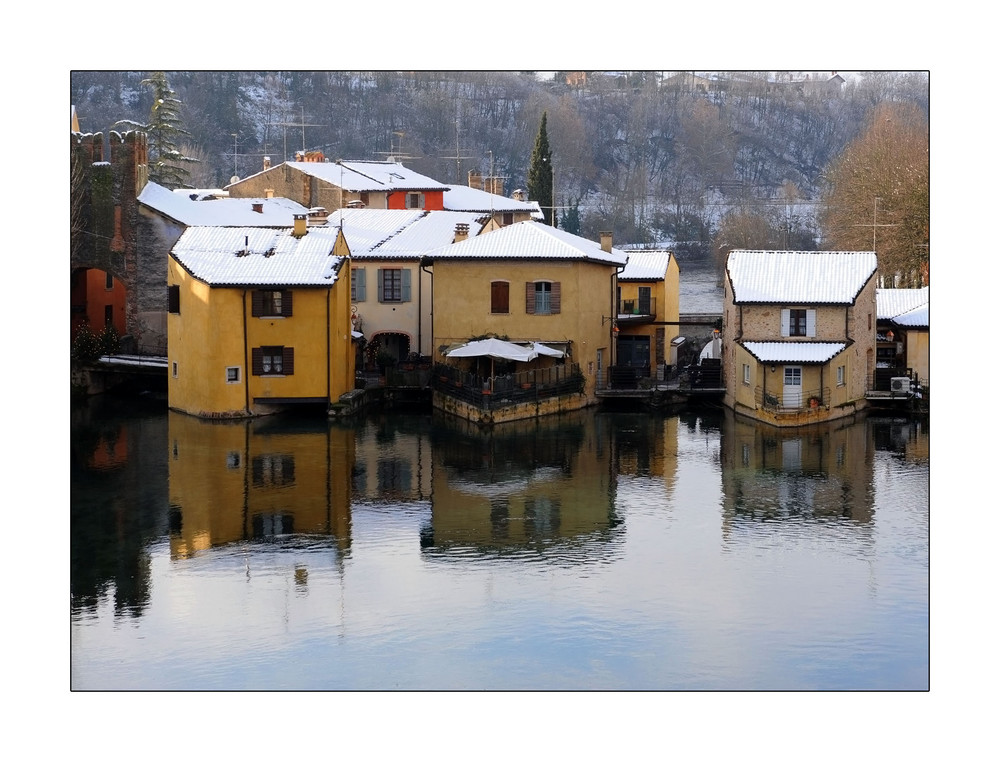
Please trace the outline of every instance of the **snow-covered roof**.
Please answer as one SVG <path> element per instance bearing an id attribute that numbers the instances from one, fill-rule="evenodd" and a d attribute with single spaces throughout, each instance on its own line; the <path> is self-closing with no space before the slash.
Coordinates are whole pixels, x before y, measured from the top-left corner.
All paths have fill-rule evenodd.
<path id="1" fill-rule="evenodd" d="M 187 271 L 200 280 L 214 286 L 268 285 L 279 286 L 331 286 L 335 281 L 344 258 L 332 255 L 339 231 L 335 228 L 309 228 L 307 234 L 298 238 L 292 235 L 293 228 L 276 229 L 245 227 L 206 227 L 188 227 L 173 247 L 171 254 Z"/>
<path id="2" fill-rule="evenodd" d="M 876 252 L 858 251 L 767 251 L 734 250 L 728 257 L 727 270 L 736 303 L 851 304 L 877 269 Z"/>
<path id="3" fill-rule="evenodd" d="M 761 362 L 770 363 L 825 363 L 834 357 L 846 347 L 846 343 L 838 342 L 791 341 L 773 342 L 756 342 L 746 341 L 740 343 L 746 350 Z"/>
<path id="4" fill-rule="evenodd" d="M 481 231 L 480 214 L 475 212 L 428 211 L 391 237 L 360 256 L 361 259 L 367 256 L 375 258 L 411 258 L 421 256 L 439 247 L 448 245 L 453 241 L 457 224 L 469 225 L 468 235 L 473 237 Z M 360 257 L 354 254 L 352 245 L 352 255 L 356 258 Z"/>
<path id="5" fill-rule="evenodd" d="M 308 212 L 307 208 L 287 198 L 219 198 L 208 200 L 193 200 L 190 195 L 200 196 L 199 192 L 193 191 L 188 194 L 176 192 L 152 182 L 147 182 L 137 199 L 139 203 L 186 226 L 292 226 L 295 214 L 304 214 Z M 254 211 L 254 205 L 259 205 L 261 212 Z"/>
<path id="6" fill-rule="evenodd" d="M 897 326 L 916 328 L 924 327 L 929 328 L 929 304 L 923 304 L 908 311 L 895 316 L 892 320 Z"/>
<path id="7" fill-rule="evenodd" d="M 918 288 L 890 289 L 880 288 L 876 289 L 876 308 L 877 318 L 881 320 L 890 320 L 921 306 L 927 306 L 929 302 L 929 287 Z"/>
<path id="8" fill-rule="evenodd" d="M 429 253 L 430 257 L 436 259 L 476 259 L 585 260 L 622 266 L 628 261 L 627 253 L 619 249 L 612 248 L 610 252 L 605 252 L 598 243 L 550 226 L 532 221 L 522 221 L 460 242 L 441 247 Z"/>
<path id="9" fill-rule="evenodd" d="M 408 191 L 449 190 L 449 186 L 431 178 L 415 172 L 396 162 L 358 161 L 311 162 L 291 161 L 265 171 L 277 171 L 281 166 L 287 166 L 351 192 L 391 191 L 398 190 Z"/>
<path id="10" fill-rule="evenodd" d="M 444 195 L 444 209 L 452 211 L 471 211 L 484 213 L 501 212 L 524 212 L 532 214 L 536 219 L 542 219 L 543 215 L 537 202 L 526 202 L 463 185 L 449 185 L 449 192 Z"/>
<path id="11" fill-rule="evenodd" d="M 618 277 L 618 281 L 652 281 L 663 280 L 672 255 L 671 251 L 659 249 L 655 250 L 628 250 L 628 263 Z"/>

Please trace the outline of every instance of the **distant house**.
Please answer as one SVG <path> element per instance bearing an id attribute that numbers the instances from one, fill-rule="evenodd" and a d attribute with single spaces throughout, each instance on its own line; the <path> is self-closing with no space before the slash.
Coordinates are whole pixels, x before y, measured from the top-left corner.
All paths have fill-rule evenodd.
<path id="1" fill-rule="evenodd" d="M 288 198 L 309 208 L 320 207 L 330 210 L 349 207 L 406 210 L 444 210 L 443 198 L 449 186 L 413 171 L 394 161 L 334 161 L 318 160 L 286 162 L 274 167 L 265 159 L 263 171 L 226 186 L 231 197 L 265 197 L 270 195 Z"/>
<path id="2" fill-rule="evenodd" d="M 521 222 L 439 248 L 428 255 L 433 274 L 433 338 L 435 359 L 443 362 L 450 348 L 489 333 L 522 345 L 537 342 L 565 353 L 564 359 L 539 358 L 539 366 L 562 362 L 579 367 L 583 391 L 565 404 L 581 407 L 597 402 L 598 379 L 611 362 L 616 275 L 627 262 L 627 254 L 612 247 L 610 234 L 603 234 L 601 244 L 534 222 Z"/>
<path id="3" fill-rule="evenodd" d="M 191 227 L 183 233 L 169 254 L 167 273 L 168 299 L 168 404 L 172 409 L 203 417 L 238 417 L 265 414 L 298 403 L 332 405 L 355 386 L 348 270 L 350 253 L 342 231 L 336 228 L 307 228 L 305 215 L 297 215 L 291 228 Z"/>
<path id="4" fill-rule="evenodd" d="M 876 257 L 875 252 L 849 252 L 759 251 L 735 250 L 728 257 L 724 288 L 722 365 L 726 404 L 738 413 L 779 426 L 797 426 L 850 415 L 867 407 L 866 393 L 874 380 L 876 311 L 875 287 Z"/>
<path id="5" fill-rule="evenodd" d="M 674 340 L 679 336 L 679 269 L 676 259 L 670 251 L 657 249 L 628 251 L 628 262 L 617 278 L 617 347 L 615 365 L 619 367 L 635 368 L 642 375 L 656 374 L 658 368 L 662 371 L 664 366 L 677 366 L 677 348 Z"/>
<path id="6" fill-rule="evenodd" d="M 530 202 L 497 194 L 476 188 L 458 185 L 449 185 L 450 191 L 444 195 L 444 207 L 445 211 L 468 212 L 478 213 L 480 225 L 491 228 L 501 227 L 527 220 L 543 220 L 544 217 L 537 202 Z"/>
<path id="7" fill-rule="evenodd" d="M 889 389 L 893 378 L 909 376 L 920 385 L 929 386 L 929 287 L 908 289 L 876 289 L 877 323 L 876 389 Z"/>

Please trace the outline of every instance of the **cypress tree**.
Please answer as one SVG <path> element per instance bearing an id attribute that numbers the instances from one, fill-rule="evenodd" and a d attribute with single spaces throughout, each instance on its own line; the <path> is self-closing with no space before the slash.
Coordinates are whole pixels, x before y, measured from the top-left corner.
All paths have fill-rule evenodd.
<path id="1" fill-rule="evenodd" d="M 529 199 L 538 202 L 545 219 L 545 224 L 552 225 L 554 211 L 553 206 L 553 176 L 551 152 L 547 134 L 547 112 L 543 112 L 538 133 L 530 160 L 527 184 Z"/>

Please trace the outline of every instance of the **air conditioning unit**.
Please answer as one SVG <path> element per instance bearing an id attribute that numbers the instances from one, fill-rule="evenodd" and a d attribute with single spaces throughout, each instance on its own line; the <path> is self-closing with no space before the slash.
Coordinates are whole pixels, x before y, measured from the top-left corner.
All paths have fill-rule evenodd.
<path id="1" fill-rule="evenodd" d="M 911 382 L 909 377 L 892 377 L 890 381 L 890 389 L 893 394 L 909 394 L 911 390 Z"/>

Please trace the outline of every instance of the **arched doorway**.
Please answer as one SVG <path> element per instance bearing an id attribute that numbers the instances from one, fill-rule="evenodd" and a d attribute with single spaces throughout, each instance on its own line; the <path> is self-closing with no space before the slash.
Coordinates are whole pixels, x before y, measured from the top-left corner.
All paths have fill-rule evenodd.
<path id="1" fill-rule="evenodd" d="M 410 353 L 410 335 L 399 332 L 378 332 L 371 337 L 365 349 L 365 367 L 369 370 L 374 370 L 386 365 L 396 365 L 400 360 L 405 360 Z"/>

